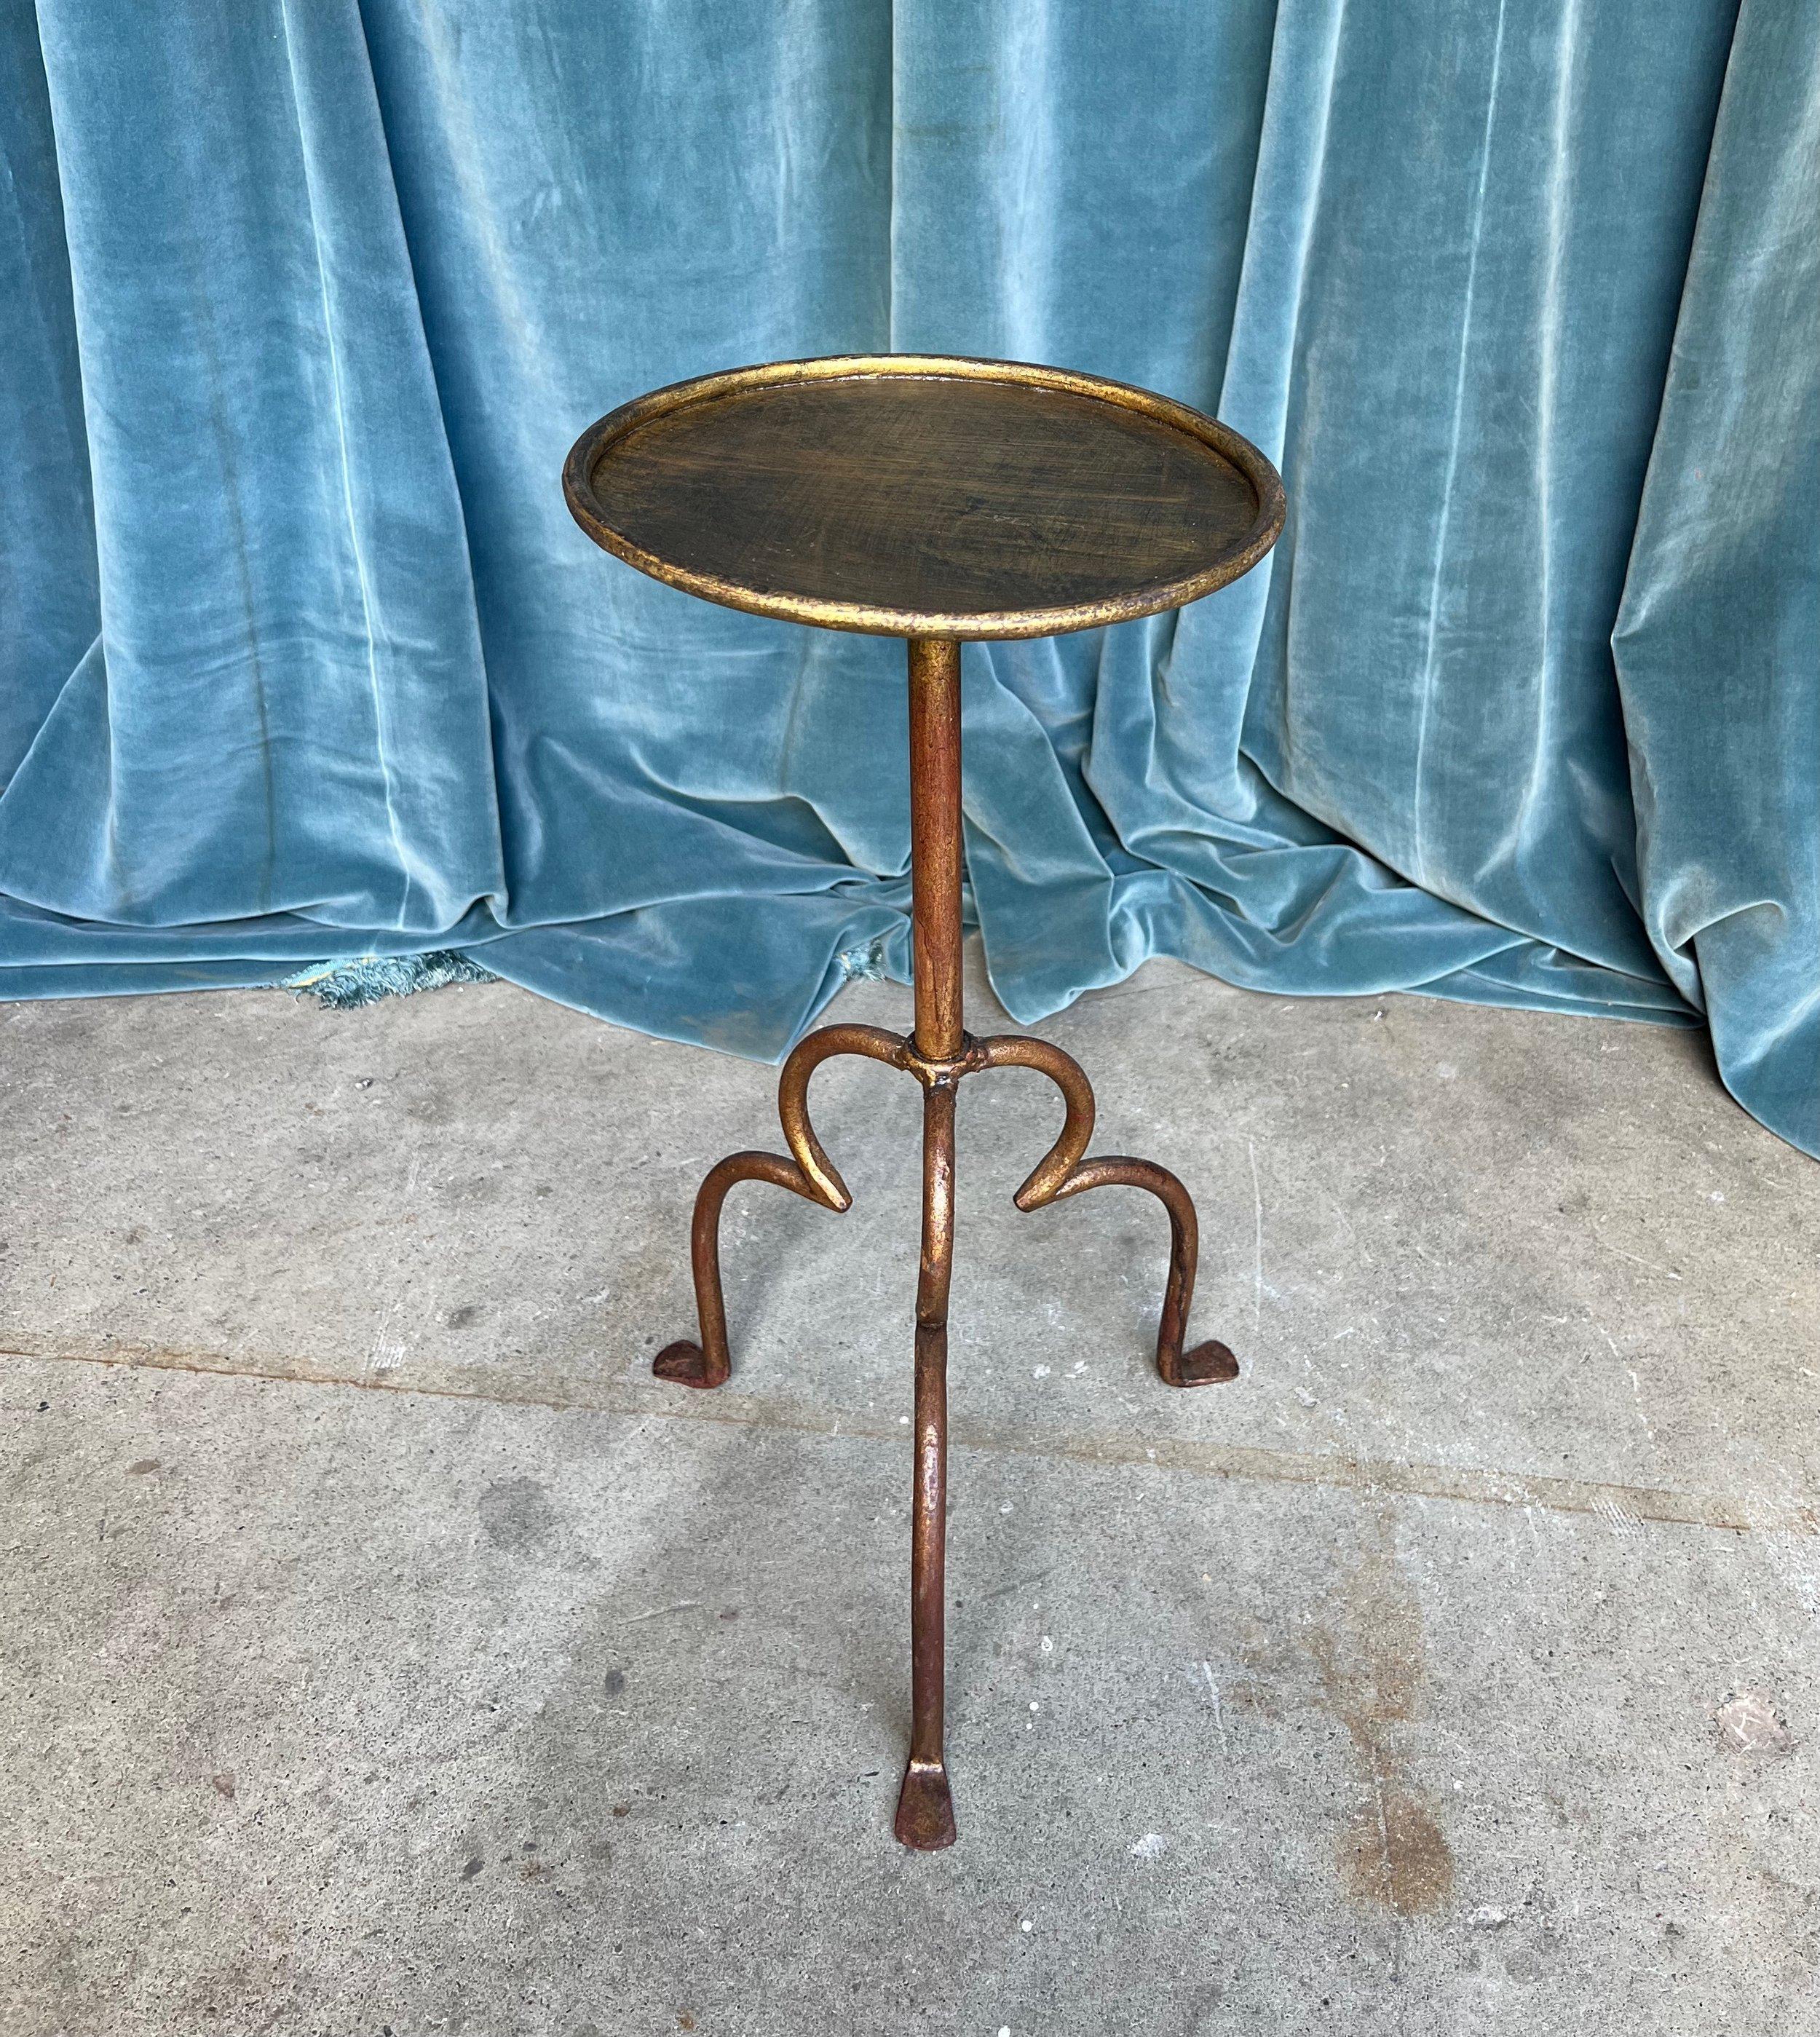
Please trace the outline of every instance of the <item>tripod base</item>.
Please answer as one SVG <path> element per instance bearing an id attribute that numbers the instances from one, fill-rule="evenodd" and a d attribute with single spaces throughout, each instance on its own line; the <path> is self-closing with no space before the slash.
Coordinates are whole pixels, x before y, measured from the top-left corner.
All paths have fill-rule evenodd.
<path id="1" fill-rule="evenodd" d="M 1220 1383 L 1238 1377 L 1237 1359 L 1215 1340 L 1183 1348 L 1198 1259 L 1198 1226 L 1188 1192 L 1169 1171 L 1142 1159 L 1086 1155 L 1095 1116 L 1092 1087 L 1078 1064 L 1058 1047 L 1029 1036 L 967 1037 L 952 1060 L 928 1057 L 908 1038 L 867 1026 L 832 1026 L 808 1035 L 788 1057 L 780 1075 L 778 1105 L 788 1155 L 750 1151 L 732 1155 L 709 1172 L 698 1192 L 691 1233 L 700 1340 L 672 1343 L 653 1362 L 657 1378 L 704 1390 L 725 1383 L 730 1364 L 719 1257 L 719 1218 L 727 1192 L 739 1181 L 761 1179 L 837 1211 L 850 1207 L 850 1193 L 816 1137 L 807 1111 L 807 1087 L 813 1069 L 832 1056 L 852 1054 L 879 1060 L 913 1075 L 925 1089 L 923 1251 L 918 1294 L 912 1600 L 913 1750 L 903 1782 L 895 1822 L 897 1837 L 908 1847 L 930 1850 L 953 1844 L 957 1833 L 942 1745 L 943 1570 L 945 1542 L 946 1299 L 952 1251 L 954 1098 L 965 1075 L 1003 1067 L 1033 1068 L 1048 1075 L 1063 1092 L 1066 1117 L 1060 1136 L 1013 1198 L 1026 1211 L 1101 1185 L 1140 1187 L 1161 1200 L 1170 1218 L 1171 1257 L 1154 1359 L 1160 1378 L 1178 1389 Z"/>

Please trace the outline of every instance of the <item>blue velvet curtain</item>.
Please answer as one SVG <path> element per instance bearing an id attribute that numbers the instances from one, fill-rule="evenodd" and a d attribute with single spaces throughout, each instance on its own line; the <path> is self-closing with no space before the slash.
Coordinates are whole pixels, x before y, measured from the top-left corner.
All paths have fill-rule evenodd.
<path id="1" fill-rule="evenodd" d="M 1291 520 L 1266 567 L 1180 615 L 1051 642 L 969 648 L 965 676 L 970 892 L 1000 996 L 1028 1022 L 1160 952 L 1271 992 L 1426 993 L 1709 1026 L 1724 1079 L 1766 1124 L 1820 1152 L 1820 29 L 1813 0 L 0 0 L 0 995 L 49 996 L 262 981 L 326 956 L 459 947 L 531 988 L 656 1033 L 775 1056 L 855 967 L 908 968 L 904 685 L 897 646 L 737 617 L 648 583 L 594 550 L 568 520 L 557 473 L 580 426 L 647 386 L 761 357 L 898 348 L 1035 357 L 1139 381 L 1218 411 L 1282 467 Z"/>

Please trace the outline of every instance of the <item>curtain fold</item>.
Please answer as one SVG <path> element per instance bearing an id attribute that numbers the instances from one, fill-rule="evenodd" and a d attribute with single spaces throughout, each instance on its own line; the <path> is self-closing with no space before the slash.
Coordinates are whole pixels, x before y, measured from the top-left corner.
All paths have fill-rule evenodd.
<path id="1" fill-rule="evenodd" d="M 1820 21 L 1814 8 L 1745 0 L 1731 55 L 1615 640 L 1637 812 L 1644 921 L 1664 969 L 1688 1001 L 1705 1010 L 1724 1079 L 1749 1109 L 1797 1144 L 1820 1153 Z"/>
<path id="2" fill-rule="evenodd" d="M 301 911 L 341 927 L 435 934 L 500 884 L 485 694 L 463 527 L 389 179 L 358 11 L 348 4 L 103 10 L 48 1 L 36 10 L 65 234 L 98 559 L 99 637 L 65 682 L 0 799 L 0 882 L 8 897 L 77 920 L 157 927 Z"/>
<path id="3" fill-rule="evenodd" d="M 1363 9 L 1334 1 L 795 0 L 784 8 L 401 0 L 1 0 L 0 444 L 12 481 L 0 527 L 0 996 L 48 996 L 266 981 L 304 960 L 461 946 L 529 988 L 652 1032 L 774 1057 L 855 969 L 906 973 L 908 822 L 901 650 L 715 610 L 605 560 L 569 523 L 557 477 L 581 425 L 644 387 L 744 360 L 895 347 L 1050 360 L 1148 384 L 1218 411 L 1282 466 L 1290 524 L 1263 568 L 1180 614 L 1049 642 L 968 647 L 964 677 L 970 893 L 999 995 L 1027 1022 L 1161 954 L 1280 993 L 1424 993 L 1709 1026 L 1724 1079 L 1766 1124 L 1820 1153 L 1820 372 L 1815 0 L 1564 0 Z"/>

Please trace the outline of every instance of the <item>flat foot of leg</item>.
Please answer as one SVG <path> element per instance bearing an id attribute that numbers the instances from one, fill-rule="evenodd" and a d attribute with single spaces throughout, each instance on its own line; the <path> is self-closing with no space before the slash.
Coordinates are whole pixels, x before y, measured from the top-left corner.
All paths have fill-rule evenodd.
<path id="1" fill-rule="evenodd" d="M 1160 1361 L 1158 1369 L 1164 1382 L 1172 1386 L 1184 1388 L 1230 1381 L 1239 1377 L 1240 1366 L 1234 1354 L 1222 1343 L 1211 1339 L 1184 1353 L 1172 1364 Z"/>
<path id="2" fill-rule="evenodd" d="M 942 1764 L 912 1759 L 907 1765 L 893 1824 L 896 1836 L 905 1846 L 920 1850 L 938 1850 L 954 1844 L 957 1833 L 948 1776 Z"/>
<path id="3" fill-rule="evenodd" d="M 665 1381 L 699 1389 L 711 1389 L 723 1385 L 728 1375 L 728 1369 L 724 1362 L 717 1366 L 712 1363 L 699 1344 L 682 1340 L 664 1348 L 652 1362 L 653 1375 Z"/>

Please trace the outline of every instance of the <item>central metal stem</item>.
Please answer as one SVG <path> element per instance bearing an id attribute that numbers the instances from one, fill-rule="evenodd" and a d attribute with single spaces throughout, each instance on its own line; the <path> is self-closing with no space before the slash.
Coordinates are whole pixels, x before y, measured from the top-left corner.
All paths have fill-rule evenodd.
<path id="1" fill-rule="evenodd" d="M 958 1054 L 962 1042 L 961 902 L 964 851 L 962 829 L 959 644 L 951 639 L 911 639 L 908 644 L 911 820 L 916 1045 L 931 1060 L 950 1060 Z"/>
<path id="2" fill-rule="evenodd" d="M 912 1744 L 894 1826 L 902 1842 L 924 1850 L 952 1844 L 956 1832 L 943 1752 L 947 1315 L 953 1254 L 955 1082 L 933 1081 L 925 1088 L 922 1241 L 916 1310 L 912 1544 Z M 908 649 L 915 1049 L 929 1061 L 955 1061 L 963 1048 L 961 958 L 962 837 L 959 644 L 952 640 L 911 639 Z"/>

